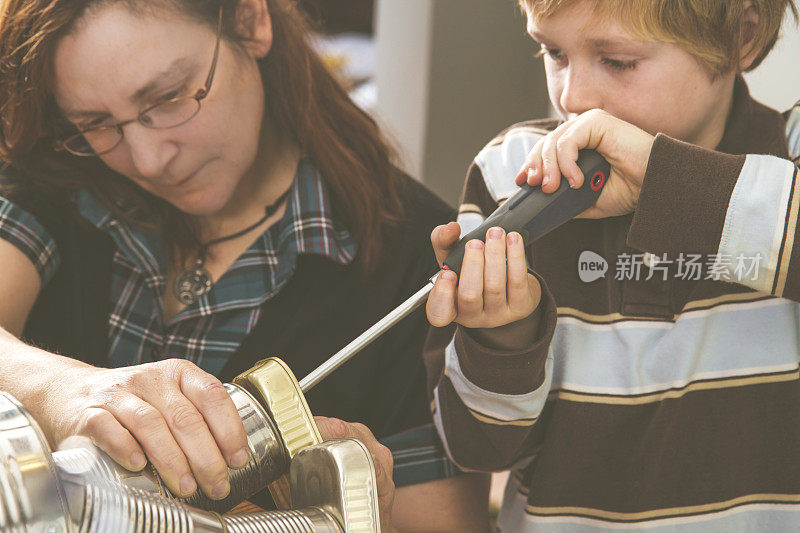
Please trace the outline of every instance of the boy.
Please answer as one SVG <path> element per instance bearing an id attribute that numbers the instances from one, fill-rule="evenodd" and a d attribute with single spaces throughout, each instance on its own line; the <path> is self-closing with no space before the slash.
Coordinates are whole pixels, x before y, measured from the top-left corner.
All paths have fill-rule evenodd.
<path id="1" fill-rule="evenodd" d="M 456 320 L 459 326 L 432 329 L 426 353 L 437 425 L 454 461 L 463 467 L 485 470 L 512 469 L 499 522 L 503 531 L 574 531 L 629 528 L 677 531 L 800 530 L 800 387 L 798 365 L 800 343 L 800 280 L 791 265 L 800 259 L 800 244 L 794 245 L 800 191 L 795 167 L 776 158 L 752 160 L 764 165 L 738 177 L 744 158 L 723 158 L 697 172 L 699 152 L 661 135 L 651 154 L 642 183 L 623 177 L 616 167 L 592 216 L 597 220 L 573 220 L 535 243 L 527 259 L 538 275 L 523 277 L 518 235 L 487 235 L 486 245 L 469 244 L 458 285 L 453 275 L 441 276 L 428 301 L 428 317 L 436 327 Z M 643 129 L 730 154 L 760 153 L 786 158 L 799 151 L 797 135 L 781 115 L 751 100 L 739 72 L 755 67 L 770 51 L 789 3 L 785 0 L 607 1 L 524 0 L 529 32 L 542 47 L 552 104 L 565 119 L 598 107 Z M 463 233 L 472 229 L 517 189 L 513 179 L 531 149 L 557 123 L 541 121 L 510 127 L 478 154 L 468 174 L 459 219 Z M 575 144 L 552 134 L 535 149 L 530 180 L 551 193 L 558 185 L 558 168 L 576 187 L 582 180 L 574 171 Z M 437 228 L 431 236 L 440 260 L 457 238 L 459 227 L 453 223 Z M 590 262 L 608 265 L 605 273 L 580 268 Z M 601 142 L 583 137 L 580 147 Z M 598 119 L 598 111 L 583 116 Z"/>

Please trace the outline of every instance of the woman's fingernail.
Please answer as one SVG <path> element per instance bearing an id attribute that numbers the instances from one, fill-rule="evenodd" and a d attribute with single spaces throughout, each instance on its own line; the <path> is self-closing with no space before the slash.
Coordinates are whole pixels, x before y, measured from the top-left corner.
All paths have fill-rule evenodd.
<path id="1" fill-rule="evenodd" d="M 180 485 L 180 490 L 182 495 L 187 496 L 193 494 L 196 490 L 197 486 L 195 481 L 192 475 L 186 474 L 181 478 Z"/>
<path id="2" fill-rule="evenodd" d="M 245 466 L 248 462 L 250 457 L 247 449 L 243 448 L 237 452 L 231 457 L 230 464 L 235 468 L 241 468 Z"/>
<path id="3" fill-rule="evenodd" d="M 527 173 L 527 178 L 530 179 L 534 177 L 535 175 L 535 170 L 532 166 L 528 168 Z"/>
<path id="4" fill-rule="evenodd" d="M 508 240 L 509 244 L 515 245 L 519 242 L 520 238 L 519 234 L 515 232 L 511 232 L 513 233 L 508 234 Z"/>
<path id="5" fill-rule="evenodd" d="M 450 270 L 444 270 L 441 275 L 441 276 L 444 280 L 451 281 L 455 281 L 456 279 L 456 273 Z"/>
<path id="6" fill-rule="evenodd" d="M 482 241 L 476 239 L 471 241 L 468 244 L 470 248 L 475 249 L 480 249 L 482 248 L 484 244 Z"/>
<path id="7" fill-rule="evenodd" d="M 226 478 L 219 482 L 213 487 L 212 492 L 212 498 L 219 500 L 227 496 L 230 491 L 230 486 L 229 482 Z"/>
<path id="8" fill-rule="evenodd" d="M 503 230 L 500 228 L 494 227 L 496 228 L 491 228 L 489 231 L 489 238 L 494 239 L 501 239 L 503 235 Z"/>
<path id="9" fill-rule="evenodd" d="M 141 452 L 137 451 L 132 454 L 130 458 L 131 464 L 134 468 L 139 469 L 143 468 L 146 464 L 146 458 Z"/>
<path id="10" fill-rule="evenodd" d="M 543 178 L 541 185 L 542 189 L 543 188 L 550 183 L 550 177 L 547 175 L 546 174 Z"/>
<path id="11" fill-rule="evenodd" d="M 573 178 L 568 176 L 565 176 L 566 179 L 568 183 L 571 188 L 575 188 L 575 182 Z"/>

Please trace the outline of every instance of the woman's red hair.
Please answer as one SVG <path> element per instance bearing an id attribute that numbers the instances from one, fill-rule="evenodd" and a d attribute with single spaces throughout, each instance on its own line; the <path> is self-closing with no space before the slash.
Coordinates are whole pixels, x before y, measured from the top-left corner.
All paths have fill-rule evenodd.
<path id="1" fill-rule="evenodd" d="M 101 5 L 120 1 L 133 10 L 144 10 L 150 7 L 168 7 L 215 28 L 221 3 L 224 11 L 223 37 L 235 43 L 243 41 L 236 31 L 235 14 L 240 0 L 48 0 L 7 0 L 0 24 L 0 160 L 22 170 L 25 177 L 47 190 L 62 192 L 88 187 L 111 211 L 127 219 L 115 200 L 124 198 L 158 217 L 170 231 L 165 237 L 180 257 L 198 245 L 198 238 L 188 218 L 172 206 L 140 189 L 129 180 L 113 172 L 97 158 L 78 158 L 51 150 L 52 141 L 66 132 L 68 127 L 52 100 L 52 59 L 59 39 L 70 31 L 87 11 Z M 315 164 L 329 189 L 337 218 L 343 221 L 359 247 L 358 261 L 367 270 L 373 269 L 381 252 L 381 234 L 385 224 L 396 222 L 404 216 L 398 193 L 400 181 L 393 163 L 394 154 L 374 121 L 352 102 L 342 86 L 328 70 L 309 42 L 310 28 L 291 0 L 266 0 L 273 25 L 273 48 L 260 65 L 266 96 L 266 114 L 276 130 L 294 138 L 304 152 Z"/>

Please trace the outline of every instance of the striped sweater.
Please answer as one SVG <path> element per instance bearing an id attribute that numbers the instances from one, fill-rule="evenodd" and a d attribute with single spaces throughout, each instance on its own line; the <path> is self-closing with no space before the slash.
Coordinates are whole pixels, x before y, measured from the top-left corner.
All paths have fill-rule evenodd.
<path id="1" fill-rule="evenodd" d="M 782 115 L 751 100 L 744 82 L 739 80 L 719 153 L 703 150 L 660 135 L 655 140 L 635 214 L 599 220 L 573 220 L 533 244 L 528 260 L 542 280 L 543 300 L 525 328 L 518 322 L 481 335 L 462 327 L 432 328 L 425 352 L 435 421 L 452 459 L 463 468 L 479 470 L 512 470 L 499 521 L 502 532 L 539 531 L 572 532 L 629 529 L 690 532 L 800 531 L 800 234 L 797 230 L 800 195 L 797 161 L 800 154 L 800 104 Z M 555 124 L 540 121 L 512 126 L 479 152 L 469 170 L 459 217 L 464 232 L 469 231 L 515 191 L 514 178 L 530 148 Z M 503 335 L 506 348 L 513 339 L 519 350 L 492 349 L 491 335 Z M 522 338 L 532 330 L 536 338 Z"/>

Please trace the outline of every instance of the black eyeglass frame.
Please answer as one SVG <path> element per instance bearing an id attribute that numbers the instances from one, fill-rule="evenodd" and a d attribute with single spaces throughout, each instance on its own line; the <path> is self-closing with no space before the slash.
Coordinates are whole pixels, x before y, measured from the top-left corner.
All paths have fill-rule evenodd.
<path id="1" fill-rule="evenodd" d="M 136 118 L 110 125 L 103 125 L 87 129 L 53 142 L 53 149 L 58 152 L 66 151 L 73 155 L 81 157 L 92 157 L 101 155 L 111 152 L 123 141 L 124 135 L 123 127 L 137 121 L 145 127 L 152 129 L 168 129 L 180 126 L 187 123 L 198 114 L 201 108 L 201 101 L 207 97 L 210 91 L 214 76 L 218 59 L 222 32 L 223 7 L 220 5 L 215 47 L 211 67 L 206 78 L 204 86 L 196 91 L 194 95 L 184 95 L 151 105 L 140 112 Z M 160 107 L 170 105 L 185 100 L 195 100 L 197 104 L 195 112 L 179 123 L 160 127 L 149 125 L 146 118 L 152 110 Z M 113 146 L 99 152 L 95 151 L 88 153 L 77 151 L 69 147 L 70 141 L 76 141 L 82 138 L 87 145 L 92 146 L 83 137 L 87 133 L 113 129 L 117 131 L 119 138 Z"/>

